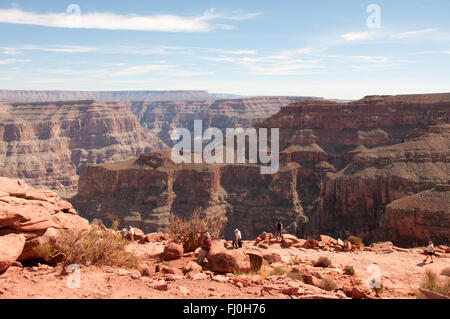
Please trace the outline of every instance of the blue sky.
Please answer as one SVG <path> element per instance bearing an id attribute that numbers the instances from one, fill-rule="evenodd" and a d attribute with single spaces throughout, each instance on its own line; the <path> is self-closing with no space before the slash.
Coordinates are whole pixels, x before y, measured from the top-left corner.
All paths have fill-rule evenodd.
<path id="1" fill-rule="evenodd" d="M 374 94 L 385 94 L 450 92 L 450 0 L 409 1 L 399 0 L 359 1 L 355 0 L 337 1 L 332 0 L 302 1 L 233 0 L 223 1 L 80 1 L 18 1 L 0 1 L 0 89 L 81 90 L 169 90 L 194 89 L 245 95 L 302 95 L 352 99 Z M 370 4 L 376 4 L 380 12 L 366 10 Z M 369 17 L 376 25 L 366 23 Z"/>

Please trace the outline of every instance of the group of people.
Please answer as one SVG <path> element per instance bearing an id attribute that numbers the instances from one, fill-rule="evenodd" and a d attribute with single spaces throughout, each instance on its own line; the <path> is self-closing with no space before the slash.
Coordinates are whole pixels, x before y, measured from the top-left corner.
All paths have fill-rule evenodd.
<path id="1" fill-rule="evenodd" d="M 202 262 L 209 252 L 212 244 L 211 235 L 207 232 L 203 234 L 203 238 L 202 241 L 201 248 L 198 254 L 197 261 L 200 265 Z M 233 249 L 237 249 L 242 248 L 242 237 L 241 232 L 237 227 L 234 231 L 234 236 L 233 243 L 232 245 Z M 280 220 L 279 219 L 275 225 L 275 230 L 276 238 L 280 240 L 282 239 L 283 224 L 282 224 Z"/>

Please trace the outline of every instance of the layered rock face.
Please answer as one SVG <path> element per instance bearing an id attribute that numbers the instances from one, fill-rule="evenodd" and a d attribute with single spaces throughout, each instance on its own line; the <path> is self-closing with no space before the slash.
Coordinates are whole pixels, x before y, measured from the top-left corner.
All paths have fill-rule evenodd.
<path id="1" fill-rule="evenodd" d="M 450 242 L 450 207 L 447 201 L 439 201 L 441 212 L 433 214 L 433 196 L 426 197 L 422 208 L 406 209 L 399 213 L 395 201 L 404 198 L 403 204 L 407 206 L 407 197 L 436 187 L 441 184 L 448 185 L 450 168 L 449 164 L 450 154 L 449 134 L 450 94 L 368 97 L 356 102 L 339 104 L 327 101 L 301 102 L 285 107 L 278 114 L 255 126 L 260 127 L 280 127 L 281 160 L 300 164 L 297 184 L 301 202 L 310 222 L 304 231 L 308 234 L 315 235 L 326 233 L 341 237 L 355 234 L 368 241 L 379 240 L 389 240 L 402 245 L 423 245 L 430 239 L 442 243 Z M 428 204 L 431 209 L 424 209 Z"/>
<path id="2" fill-rule="evenodd" d="M 80 217 L 73 208 L 71 204 L 62 200 L 53 191 L 34 189 L 27 185 L 23 180 L 11 179 L 0 177 L 0 272 L 6 270 L 15 259 L 22 261 L 39 257 L 34 248 L 43 243 L 51 237 L 58 236 L 59 230 L 71 230 L 83 232 L 89 230 L 89 224 L 87 220 Z"/>
<path id="3" fill-rule="evenodd" d="M 45 102 L 64 101 L 87 100 L 95 100 L 101 102 L 119 102 L 142 101 L 148 102 L 151 101 L 168 101 L 191 100 L 195 100 L 216 99 L 223 98 L 224 95 L 218 94 L 211 94 L 206 91 L 185 90 L 173 91 L 151 91 L 147 90 L 137 91 L 50 91 L 44 90 L 40 91 L 34 90 L 0 90 L 0 101 L 9 102 Z"/>
<path id="4" fill-rule="evenodd" d="M 8 104 L 0 104 L 0 176 L 23 178 L 32 185 L 38 187 L 47 187 L 57 191 L 62 197 L 69 197 L 76 193 L 78 175 L 87 164 L 92 164 L 123 160 L 136 156 L 141 153 L 164 148 L 165 144 L 155 136 L 141 127 L 136 117 L 130 112 L 125 104 L 117 103 L 100 103 L 92 101 L 71 102 Z"/>
<path id="5" fill-rule="evenodd" d="M 135 115 L 139 118 L 141 124 L 164 141 L 168 145 L 172 145 L 175 143 L 170 138 L 170 130 L 177 128 L 186 128 L 193 132 L 194 120 L 201 120 L 205 129 L 209 127 L 215 127 L 224 131 L 227 128 L 249 128 L 256 122 L 265 119 L 279 111 L 281 107 L 294 102 L 319 98 L 305 97 L 252 97 L 254 98 L 218 100 L 188 101 L 156 102 L 149 103 L 141 102 L 134 102 L 130 103 L 130 108 Z"/>
<path id="6" fill-rule="evenodd" d="M 226 219 L 225 235 L 231 236 L 235 228 L 240 227 L 243 236 L 250 237 L 273 226 L 278 218 L 282 218 L 288 230 L 295 231 L 306 219 L 302 211 L 296 191 L 297 166 L 293 164 L 282 167 L 276 175 L 261 175 L 258 165 L 185 164 L 177 165 L 171 161 L 169 152 L 156 152 L 158 153 L 143 154 L 136 160 L 109 164 L 89 166 L 82 173 L 79 183 L 79 193 L 71 200 L 81 215 L 87 219 L 100 218 L 107 225 L 118 219 L 123 224 L 137 226 L 146 232 L 166 231 L 171 216 L 190 217 L 194 211 L 200 209 L 204 215 L 208 214 L 221 215 Z"/>
<path id="7" fill-rule="evenodd" d="M 441 244 L 450 242 L 450 221 L 448 200 L 448 191 L 443 191 L 449 183 L 449 161 L 450 155 L 449 134 L 450 94 L 399 96 L 371 96 L 352 103 L 338 103 L 331 101 L 307 101 L 294 103 L 282 108 L 280 112 L 261 122 L 255 124 L 255 128 L 280 128 L 280 171 L 273 175 L 260 175 L 259 165 L 174 165 L 167 156 L 146 153 L 138 160 L 87 168 L 80 179 L 79 194 L 73 201 L 83 216 L 105 218 L 110 221 L 116 219 L 152 231 L 165 229 L 170 215 L 188 216 L 198 207 L 207 212 L 225 214 L 228 220 L 227 235 L 234 228 L 240 228 L 244 237 L 256 236 L 260 231 L 271 230 L 278 216 L 290 232 L 302 236 L 317 236 L 322 233 L 343 238 L 350 235 L 362 237 L 366 241 L 388 240 L 400 245 L 424 245 L 429 239 Z"/>

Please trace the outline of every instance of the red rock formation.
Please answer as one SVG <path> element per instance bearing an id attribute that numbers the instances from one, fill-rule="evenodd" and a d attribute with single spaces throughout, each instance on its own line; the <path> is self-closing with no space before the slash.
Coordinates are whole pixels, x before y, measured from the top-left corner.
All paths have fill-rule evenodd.
<path id="1" fill-rule="evenodd" d="M 403 244 L 417 244 L 427 237 L 438 243 L 450 242 L 450 220 L 447 213 L 428 220 L 429 211 L 417 209 L 414 214 L 404 213 L 404 224 L 411 225 L 422 224 L 417 232 L 406 231 L 396 222 L 394 210 L 389 205 L 399 199 L 432 189 L 441 184 L 447 185 L 449 181 L 449 136 L 450 94 L 431 94 L 426 95 L 369 97 L 350 103 L 339 103 L 331 101 L 308 101 L 295 103 L 282 108 L 280 112 L 254 126 L 280 129 L 280 157 L 283 162 L 279 172 L 271 176 L 261 176 L 258 165 L 175 165 L 157 154 L 143 155 L 138 161 L 91 167 L 85 170 L 80 181 L 79 192 L 75 202 L 83 216 L 111 219 L 117 218 L 128 222 L 136 222 L 138 227 L 148 227 L 146 231 L 163 229 L 172 213 L 188 217 L 197 206 L 209 212 L 225 214 L 228 219 L 228 232 L 235 225 L 242 229 L 243 236 L 255 236 L 262 231 L 272 229 L 273 218 L 282 217 L 289 230 L 299 236 L 326 234 L 341 238 L 353 234 L 368 241 L 385 240 Z M 448 212 L 450 207 L 444 202 Z"/>
<path id="2" fill-rule="evenodd" d="M 58 236 L 58 230 L 67 230 L 86 231 L 89 227 L 88 221 L 78 216 L 70 203 L 62 200 L 53 191 L 33 189 L 22 180 L 11 179 L 0 177 L 0 250 L 6 249 L 9 251 L 10 261 L 34 259 L 38 256 L 34 250 L 35 247 L 42 243 L 50 237 Z M 10 247 L 2 247 L 1 243 L 10 242 Z M 23 242 L 19 239 L 20 235 L 24 238 Z M 11 236 L 14 234 L 19 236 Z"/>
<path id="3" fill-rule="evenodd" d="M 0 155 L 2 159 L 0 163 L 0 176 L 5 176 L 13 178 L 23 178 L 32 185 L 38 187 L 48 187 L 59 192 L 60 196 L 69 197 L 76 193 L 78 175 L 87 164 L 92 164 L 123 160 L 134 157 L 143 152 L 159 149 L 165 147 L 164 143 L 147 131 L 141 128 L 137 119 L 127 108 L 124 104 L 116 103 L 98 103 L 91 101 L 68 102 L 23 104 L 0 104 Z"/>

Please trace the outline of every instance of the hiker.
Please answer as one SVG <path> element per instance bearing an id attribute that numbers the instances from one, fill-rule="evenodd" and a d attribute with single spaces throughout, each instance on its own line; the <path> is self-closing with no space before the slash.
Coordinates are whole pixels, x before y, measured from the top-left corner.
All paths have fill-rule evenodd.
<path id="1" fill-rule="evenodd" d="M 126 228 L 124 228 L 120 231 L 122 238 L 122 239 L 126 239 L 127 238 L 127 234 L 128 232 Z"/>
<path id="2" fill-rule="evenodd" d="M 241 236 L 241 232 L 237 229 L 234 230 L 234 235 L 233 248 L 237 249 L 242 247 Z"/>
<path id="3" fill-rule="evenodd" d="M 276 236 L 277 240 L 281 240 L 282 238 L 282 234 L 283 226 L 279 218 L 277 222 L 275 225 Z"/>
<path id="4" fill-rule="evenodd" d="M 433 263 L 433 259 L 432 257 L 434 253 L 434 245 L 432 241 L 429 241 L 428 244 L 429 244 L 426 250 L 426 260 L 425 258 L 424 263 L 426 263 L 428 259 L 429 256 L 431 259 L 431 263 Z"/>
<path id="5" fill-rule="evenodd" d="M 209 252 L 211 248 L 212 243 L 210 234 L 207 231 L 205 234 L 204 232 L 204 237 L 202 241 L 201 248 L 198 254 L 197 261 L 197 263 L 201 265 L 201 262 L 202 264 L 204 258 L 206 257 Z"/>
<path id="6" fill-rule="evenodd" d="M 128 236 L 130 240 L 134 242 L 134 238 L 135 232 L 133 227 L 131 226 L 129 226 L 128 229 Z"/>

